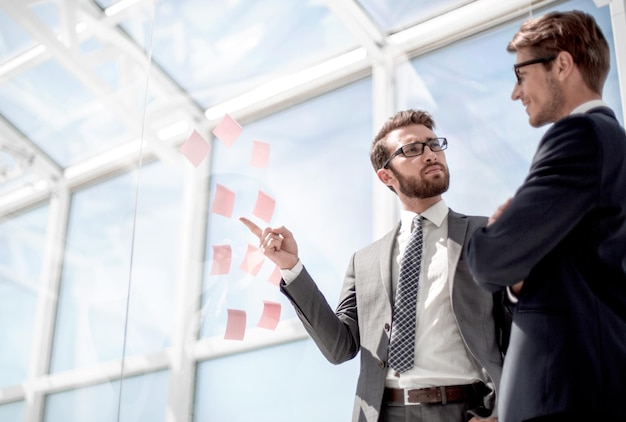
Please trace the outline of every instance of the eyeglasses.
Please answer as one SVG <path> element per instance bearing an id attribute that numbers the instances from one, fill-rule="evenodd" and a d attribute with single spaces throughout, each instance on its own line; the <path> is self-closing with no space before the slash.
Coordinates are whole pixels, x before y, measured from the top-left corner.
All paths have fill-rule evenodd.
<path id="1" fill-rule="evenodd" d="M 534 64 L 543 63 L 547 63 L 555 59 L 556 59 L 557 55 L 553 55 L 551 56 L 547 56 L 539 58 L 527 60 L 513 65 L 513 67 L 517 80 L 517 84 L 520 85 L 522 81 L 522 76 L 518 73 L 520 68 Z"/>
<path id="2" fill-rule="evenodd" d="M 401 154 L 407 157 L 411 157 L 418 156 L 424 153 L 425 147 L 428 146 L 432 152 L 439 152 L 447 149 L 447 138 L 432 138 L 424 142 L 417 142 L 411 143 L 404 145 L 394 152 L 385 162 L 381 168 L 387 168 L 391 160 L 395 157 Z"/>

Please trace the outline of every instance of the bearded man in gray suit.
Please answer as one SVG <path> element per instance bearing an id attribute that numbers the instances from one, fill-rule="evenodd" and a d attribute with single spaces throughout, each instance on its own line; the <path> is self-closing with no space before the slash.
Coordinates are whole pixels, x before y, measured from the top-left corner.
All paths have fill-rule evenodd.
<path id="1" fill-rule="evenodd" d="M 323 354 L 331 363 L 338 364 L 354 358 L 360 352 L 361 367 L 354 404 L 353 421 L 421 421 L 438 422 L 495 421 L 497 405 L 496 399 L 511 318 L 501 293 L 490 294 L 479 287 L 471 277 L 464 255 L 466 243 L 472 233 L 487 223 L 487 217 L 461 215 L 449 209 L 442 198 L 449 185 L 449 173 L 444 152 L 448 140 L 433 133 L 435 123 L 431 115 L 422 110 L 405 110 L 387 120 L 372 143 L 370 157 L 379 180 L 397 194 L 401 204 L 401 220 L 394 230 L 352 256 L 344 281 L 338 306 L 333 311 L 300 260 L 293 234 L 284 227 L 262 229 L 246 218 L 240 219 L 259 239 L 263 254 L 279 266 L 282 272 L 281 291 L 289 298 L 304 326 Z M 414 359 L 409 369 L 397 370 L 389 364 L 390 340 L 395 327 L 394 312 L 401 260 L 409 241 L 415 216 L 420 216 L 423 240 L 417 292 L 414 329 L 407 353 Z"/>

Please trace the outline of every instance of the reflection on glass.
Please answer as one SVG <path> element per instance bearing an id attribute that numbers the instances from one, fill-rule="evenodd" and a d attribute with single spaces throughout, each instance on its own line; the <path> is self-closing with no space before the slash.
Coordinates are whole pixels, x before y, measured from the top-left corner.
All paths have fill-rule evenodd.
<path id="1" fill-rule="evenodd" d="M 31 355 L 36 311 L 44 248 L 46 243 L 46 227 L 49 207 L 44 206 L 8 220 L 0 222 L 0 334 L 0 387 L 19 384 L 28 376 L 29 359 Z"/>
<path id="2" fill-rule="evenodd" d="M 122 385 L 119 380 L 68 391 L 52 394 L 46 397 L 45 410 L 43 422 L 55 422 L 59 421 L 68 422 L 135 422 L 139 421 L 152 422 L 166 421 L 166 413 L 168 389 L 168 372 L 161 371 L 147 374 L 123 379 Z"/>
<path id="3" fill-rule="evenodd" d="M 65 260 L 61 284 L 51 371 L 55 372 L 78 368 L 134 354 L 160 351 L 169 345 L 178 256 L 172 248 L 180 239 L 182 179 L 181 170 L 156 163 L 141 169 L 141 185 L 137 191 L 135 173 L 128 173 L 75 194 L 72 203 Z"/>

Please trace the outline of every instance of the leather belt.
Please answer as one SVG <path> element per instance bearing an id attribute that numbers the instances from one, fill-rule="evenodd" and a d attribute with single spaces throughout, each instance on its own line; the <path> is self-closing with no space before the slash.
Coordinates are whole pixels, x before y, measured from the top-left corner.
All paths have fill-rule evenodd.
<path id="1" fill-rule="evenodd" d="M 417 389 L 405 389 L 385 388 L 385 396 L 384 398 L 387 402 L 408 405 L 425 404 L 430 404 L 439 403 L 443 405 L 453 402 L 475 402 L 478 398 L 477 390 L 473 384 L 456 385 L 436 387 L 432 387 Z"/>

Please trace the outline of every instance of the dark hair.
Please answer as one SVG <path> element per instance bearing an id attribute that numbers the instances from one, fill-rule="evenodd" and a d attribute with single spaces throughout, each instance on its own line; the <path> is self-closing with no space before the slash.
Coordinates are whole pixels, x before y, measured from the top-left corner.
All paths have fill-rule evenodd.
<path id="1" fill-rule="evenodd" d="M 595 93 L 602 94 L 602 90 L 608 74 L 610 63 L 610 56 L 608 44 L 601 30 L 592 15 L 578 10 L 563 12 L 555 11 L 524 22 L 507 47 L 507 51 L 516 52 L 522 49 L 527 49 L 534 57 L 543 57 L 555 55 L 562 51 L 570 53 L 581 74 L 586 85 Z M 551 70 L 552 62 L 544 63 L 546 69 Z"/>
<path id="2" fill-rule="evenodd" d="M 370 150 L 370 159 L 375 171 L 383 167 L 384 163 L 389 157 L 392 152 L 388 151 L 384 141 L 390 132 L 400 128 L 414 124 L 423 125 L 429 129 L 434 131 L 435 123 L 430 114 L 422 110 L 408 109 L 397 113 L 393 116 L 387 119 L 373 140 Z"/>

